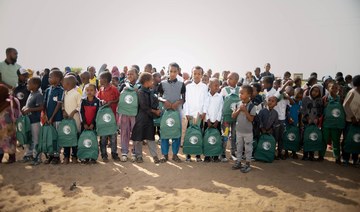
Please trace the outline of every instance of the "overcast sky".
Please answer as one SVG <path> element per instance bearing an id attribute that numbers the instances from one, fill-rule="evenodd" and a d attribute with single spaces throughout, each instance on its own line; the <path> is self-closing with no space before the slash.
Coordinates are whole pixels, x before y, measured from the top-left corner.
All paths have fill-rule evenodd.
<path id="1" fill-rule="evenodd" d="M 18 63 L 26 68 L 37 69 L 56 66 L 62 68 L 69 66 L 86 68 L 89 64 L 99 68 L 104 62 L 111 66 L 116 65 L 121 68 L 125 65 L 137 64 L 143 67 L 147 63 L 152 63 L 157 69 L 167 65 L 171 62 L 178 62 L 184 71 L 189 71 L 194 65 L 199 65 L 206 69 L 211 68 L 215 71 L 232 70 L 245 75 L 245 71 L 252 71 L 258 66 L 263 69 L 265 62 L 271 62 L 272 70 L 276 75 L 282 75 L 284 71 L 303 73 L 306 79 L 312 71 L 318 72 L 320 76 L 327 74 L 335 75 L 338 70 L 347 74 L 358 74 L 360 69 L 360 0 L 301 0 L 297 1 L 285 0 L 253 0 L 249 1 L 231 0 L 184 0 L 180 1 L 168 0 L 108 0 L 104 1 L 86 0 L 64 0 L 60 1 L 42 0 L 23 1 L 17 0 L 0 0 L 0 56 L 5 58 L 5 48 L 14 46 L 19 52 Z"/>

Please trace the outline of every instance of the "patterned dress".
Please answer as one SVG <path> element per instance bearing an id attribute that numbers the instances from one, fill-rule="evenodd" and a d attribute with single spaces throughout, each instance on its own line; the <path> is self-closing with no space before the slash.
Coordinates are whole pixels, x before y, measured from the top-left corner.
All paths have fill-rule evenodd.
<path id="1" fill-rule="evenodd" d="M 0 114 L 0 153 L 4 153 L 13 154 L 16 152 L 16 129 L 15 122 L 16 120 L 14 112 L 11 108 L 11 106 L 10 106 L 1 111 Z"/>

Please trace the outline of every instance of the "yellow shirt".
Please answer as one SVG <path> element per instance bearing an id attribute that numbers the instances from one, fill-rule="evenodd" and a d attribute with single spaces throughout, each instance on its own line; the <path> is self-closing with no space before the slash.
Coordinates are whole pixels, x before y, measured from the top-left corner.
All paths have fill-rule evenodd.
<path id="1" fill-rule="evenodd" d="M 80 118 L 80 113 L 79 113 L 81 105 L 81 100 L 82 96 L 81 95 L 77 90 L 77 88 L 75 88 L 69 91 L 65 91 L 64 95 L 64 99 L 63 108 L 68 115 L 69 115 L 76 109 L 78 112 L 75 113 L 73 117 L 75 120 L 77 127 L 79 133 L 81 131 Z"/>

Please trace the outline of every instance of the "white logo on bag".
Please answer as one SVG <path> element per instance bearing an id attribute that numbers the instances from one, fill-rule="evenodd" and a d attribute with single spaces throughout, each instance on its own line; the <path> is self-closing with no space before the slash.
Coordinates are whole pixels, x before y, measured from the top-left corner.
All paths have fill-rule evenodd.
<path id="1" fill-rule="evenodd" d="M 269 142 L 264 142 L 262 145 L 263 149 L 267 151 L 271 148 L 271 143 Z"/>
<path id="2" fill-rule="evenodd" d="M 63 128 L 63 133 L 67 135 L 69 135 L 71 132 L 71 128 L 67 125 L 66 124 Z"/>
<path id="3" fill-rule="evenodd" d="M 21 92 L 20 92 L 19 93 L 18 92 L 16 96 L 19 100 L 23 100 L 25 95 Z"/>
<path id="4" fill-rule="evenodd" d="M 339 117 L 341 113 L 339 109 L 335 108 L 336 109 L 333 109 L 331 113 L 332 113 L 332 116 L 337 118 L 338 117 Z"/>
<path id="5" fill-rule="evenodd" d="M 131 104 L 134 100 L 133 96 L 129 95 L 126 95 L 124 99 L 124 100 L 127 104 Z"/>
<path id="6" fill-rule="evenodd" d="M 22 123 L 20 121 L 18 124 L 18 130 L 21 131 L 22 131 L 23 127 Z"/>
<path id="7" fill-rule="evenodd" d="M 360 134 L 358 133 L 356 134 L 354 134 L 353 137 L 354 142 L 359 143 L 360 141 Z"/>
<path id="8" fill-rule="evenodd" d="M 317 133 L 314 132 L 309 135 L 309 139 L 313 141 L 317 141 L 318 137 Z"/>
<path id="9" fill-rule="evenodd" d="M 90 148 L 92 145 L 92 141 L 90 139 L 86 139 L 83 141 L 83 145 L 87 148 Z"/>
<path id="10" fill-rule="evenodd" d="M 287 137 L 289 141 L 294 141 L 296 139 L 296 135 L 293 133 L 289 133 Z"/>
<path id="11" fill-rule="evenodd" d="M 175 123 L 175 120 L 172 118 L 168 118 L 166 121 L 166 125 L 170 127 L 173 127 Z"/>
<path id="12" fill-rule="evenodd" d="M 211 143 L 209 144 L 214 145 L 216 143 L 216 139 L 215 136 L 210 136 L 208 139 L 208 143 Z"/>
<path id="13" fill-rule="evenodd" d="M 190 143 L 195 144 L 199 143 L 198 142 L 198 138 L 195 136 L 191 136 L 189 139 Z"/>
<path id="14" fill-rule="evenodd" d="M 103 121 L 108 122 L 112 121 L 111 120 L 111 115 L 107 113 L 105 114 L 104 114 L 102 118 L 103 118 Z"/>

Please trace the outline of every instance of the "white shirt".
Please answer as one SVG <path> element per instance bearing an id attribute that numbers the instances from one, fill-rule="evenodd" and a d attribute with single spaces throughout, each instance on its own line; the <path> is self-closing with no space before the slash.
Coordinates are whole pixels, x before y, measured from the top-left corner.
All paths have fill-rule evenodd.
<path id="1" fill-rule="evenodd" d="M 276 96 L 277 98 L 276 94 L 277 92 L 275 88 L 274 90 L 273 86 L 270 90 L 271 91 L 268 91 L 265 89 L 264 88 L 265 100 L 268 101 L 268 98 L 272 96 Z"/>
<path id="2" fill-rule="evenodd" d="M 205 104 L 206 120 L 210 119 L 210 120 L 212 123 L 216 121 L 216 120 L 220 122 L 222 117 L 223 102 L 223 98 L 221 94 L 217 93 L 216 93 L 212 96 L 210 92 L 208 92 Z"/>
<path id="3" fill-rule="evenodd" d="M 278 115 L 278 120 L 285 120 L 286 118 L 286 111 L 287 105 L 291 104 L 290 103 L 289 100 L 285 99 L 281 99 L 281 100 L 277 102 L 277 105 L 273 108 L 277 111 Z"/>
<path id="4" fill-rule="evenodd" d="M 228 95 L 236 92 L 236 86 L 235 88 L 233 87 L 227 86 L 223 88 L 222 87 L 221 94 L 223 97 L 224 97 Z M 228 90 L 229 88 L 230 92 L 229 94 L 227 90 Z"/>
<path id="5" fill-rule="evenodd" d="M 188 84 L 186 87 L 185 101 L 184 108 L 184 114 L 187 116 L 191 116 L 196 117 L 200 114 L 205 113 L 206 111 L 204 106 L 208 91 L 208 88 L 204 83 L 200 82 L 197 84 L 195 82 Z"/>

